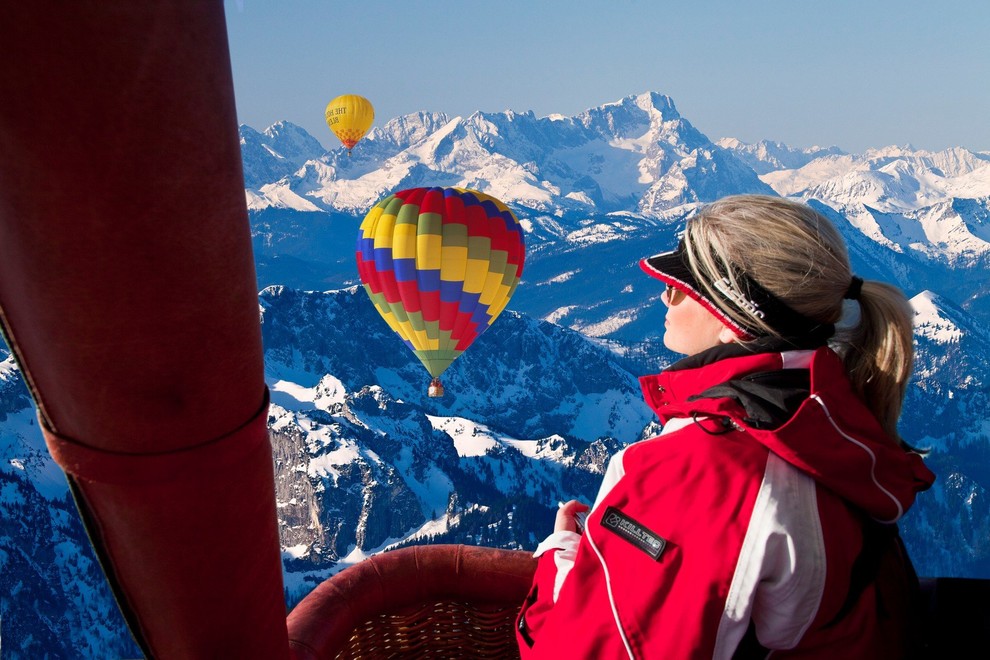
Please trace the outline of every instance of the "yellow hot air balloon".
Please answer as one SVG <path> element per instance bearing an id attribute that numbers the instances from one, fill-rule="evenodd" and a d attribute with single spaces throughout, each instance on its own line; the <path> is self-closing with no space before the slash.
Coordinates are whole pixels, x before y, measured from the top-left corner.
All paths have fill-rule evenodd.
<path id="1" fill-rule="evenodd" d="M 357 95 L 342 95 L 333 99 L 327 106 L 325 112 L 325 118 L 329 127 L 348 150 L 348 156 L 357 142 L 364 136 L 371 127 L 374 120 L 374 110 L 372 104 L 364 97 Z"/>

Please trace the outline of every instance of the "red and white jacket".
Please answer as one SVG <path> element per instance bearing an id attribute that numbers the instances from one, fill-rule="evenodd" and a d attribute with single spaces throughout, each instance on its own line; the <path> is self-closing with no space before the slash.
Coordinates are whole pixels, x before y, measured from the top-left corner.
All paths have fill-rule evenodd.
<path id="1" fill-rule="evenodd" d="M 673 369 L 641 379 L 645 399 L 665 425 L 661 436 L 632 444 L 613 458 L 583 534 L 556 532 L 539 546 L 540 559 L 534 583 L 516 624 L 522 658 L 733 658 L 745 636 L 778 657 L 823 658 L 883 658 L 901 655 L 903 621 L 897 620 L 908 599 L 911 569 L 905 555 L 885 549 L 862 585 L 854 586 L 869 518 L 890 529 L 935 478 L 916 453 L 905 451 L 884 433 L 873 416 L 852 392 L 839 357 L 829 349 L 752 354 L 735 349 L 733 356 Z M 810 388 L 777 425 L 755 424 L 745 393 L 765 380 L 801 372 L 810 376 Z"/>

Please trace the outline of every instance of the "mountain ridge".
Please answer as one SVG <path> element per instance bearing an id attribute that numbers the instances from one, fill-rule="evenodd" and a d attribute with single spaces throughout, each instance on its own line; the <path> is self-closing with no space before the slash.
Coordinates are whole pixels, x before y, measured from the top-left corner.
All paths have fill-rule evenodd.
<path id="1" fill-rule="evenodd" d="M 750 169 L 702 134 L 678 113 L 671 98 L 652 91 L 590 109 L 573 117 L 551 116 L 538 118 L 531 112 L 476 112 L 465 118 L 436 113 L 419 113 L 387 121 L 383 128 L 374 128 L 348 158 L 339 150 L 316 154 L 295 173 L 258 187 L 254 177 L 247 182 L 252 210 L 270 206 L 363 213 L 385 192 L 420 185 L 453 185 L 479 189 L 509 204 L 541 214 L 579 214 L 633 211 L 654 218 L 688 204 L 706 201 L 726 192 L 772 192 Z M 261 161 L 251 171 L 276 170 L 275 164 L 285 160 L 274 146 L 266 153 L 256 149 L 244 157 Z M 299 184 L 314 177 L 307 169 L 319 171 L 323 188 L 316 190 Z M 243 134 L 260 135 L 255 130 L 241 126 Z M 600 167 L 606 160 L 612 167 Z"/>

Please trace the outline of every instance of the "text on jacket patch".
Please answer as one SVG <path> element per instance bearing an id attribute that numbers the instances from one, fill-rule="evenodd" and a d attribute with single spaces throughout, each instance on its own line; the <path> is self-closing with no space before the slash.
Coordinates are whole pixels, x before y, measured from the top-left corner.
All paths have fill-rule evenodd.
<path id="1" fill-rule="evenodd" d="M 651 530 L 631 518 L 615 507 L 609 506 L 602 517 L 601 524 L 603 528 L 616 534 L 650 556 L 655 560 L 658 560 L 666 545 L 666 540 Z"/>

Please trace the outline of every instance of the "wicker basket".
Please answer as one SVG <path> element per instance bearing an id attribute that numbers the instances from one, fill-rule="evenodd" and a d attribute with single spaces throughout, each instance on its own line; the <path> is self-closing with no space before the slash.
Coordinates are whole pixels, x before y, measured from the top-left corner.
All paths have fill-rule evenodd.
<path id="1" fill-rule="evenodd" d="M 290 645 L 296 660 L 367 658 L 518 658 L 514 629 L 515 618 L 530 586 L 537 561 L 528 552 L 459 545 L 411 546 L 377 555 L 339 573 L 321 584 L 293 609 L 288 618 Z"/>

